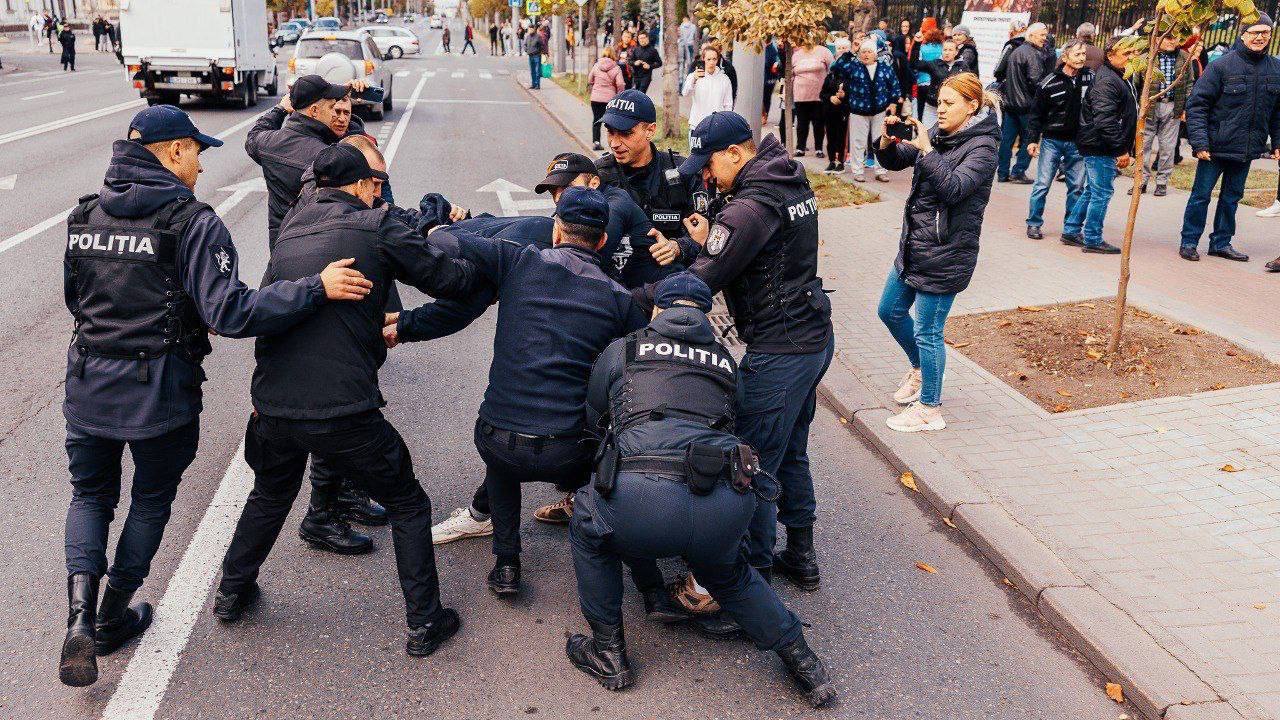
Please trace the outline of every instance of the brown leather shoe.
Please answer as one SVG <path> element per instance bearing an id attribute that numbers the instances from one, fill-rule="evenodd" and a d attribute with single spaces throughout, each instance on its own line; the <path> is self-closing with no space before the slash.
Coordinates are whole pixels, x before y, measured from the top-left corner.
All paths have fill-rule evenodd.
<path id="1" fill-rule="evenodd" d="M 720 606 L 710 595 L 701 593 L 696 590 L 693 575 L 687 575 L 683 581 L 673 584 L 670 589 L 673 597 L 689 612 L 696 615 L 706 615 L 720 612 Z"/>
<path id="2" fill-rule="evenodd" d="M 1265 269 L 1270 272 L 1280 272 L 1280 257 L 1278 257 L 1272 261 L 1265 264 Z"/>
<path id="3" fill-rule="evenodd" d="M 573 494 L 569 493 L 561 501 L 543 506 L 537 509 L 534 514 L 534 518 L 539 521 L 550 524 L 568 524 L 573 514 Z"/>

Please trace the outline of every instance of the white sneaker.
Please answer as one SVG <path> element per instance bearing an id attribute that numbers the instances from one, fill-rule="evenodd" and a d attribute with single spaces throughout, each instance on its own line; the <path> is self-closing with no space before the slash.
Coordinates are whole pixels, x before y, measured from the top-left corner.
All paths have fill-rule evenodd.
<path id="1" fill-rule="evenodd" d="M 917 368 L 909 371 L 904 378 L 898 390 L 894 393 L 893 398 L 899 405 L 909 405 L 917 401 L 920 396 L 922 385 L 922 371 Z"/>
<path id="2" fill-rule="evenodd" d="M 467 538 L 488 536 L 493 534 L 493 527 L 492 520 L 477 521 L 472 516 L 468 507 L 455 509 L 448 518 L 432 527 L 432 542 L 436 545 L 442 545 L 453 541 Z"/>
<path id="3" fill-rule="evenodd" d="M 1269 218 L 1280 217 L 1280 200 L 1277 200 L 1269 207 L 1259 211 L 1255 214 L 1259 217 Z"/>
<path id="4" fill-rule="evenodd" d="M 864 173 L 859 172 L 852 175 L 852 179 L 857 182 L 862 183 L 866 182 L 866 178 Z"/>
<path id="5" fill-rule="evenodd" d="M 943 430 L 946 425 L 939 408 L 925 406 L 916 401 L 902 412 L 887 419 L 886 423 L 892 430 L 909 433 L 914 432 Z"/>

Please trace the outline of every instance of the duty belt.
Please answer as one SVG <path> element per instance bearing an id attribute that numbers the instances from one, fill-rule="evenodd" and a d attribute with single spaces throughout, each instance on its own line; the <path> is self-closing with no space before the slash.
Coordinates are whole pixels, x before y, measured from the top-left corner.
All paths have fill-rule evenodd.
<path id="1" fill-rule="evenodd" d="M 683 458 L 679 458 L 648 456 L 631 456 L 620 459 L 618 470 L 624 472 L 651 473 L 676 476 L 683 480 L 688 472 L 687 461 Z"/>

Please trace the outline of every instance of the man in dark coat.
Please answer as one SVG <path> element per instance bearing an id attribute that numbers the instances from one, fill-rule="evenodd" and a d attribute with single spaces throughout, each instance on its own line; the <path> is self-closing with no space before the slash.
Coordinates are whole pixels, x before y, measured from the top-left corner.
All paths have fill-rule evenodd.
<path id="1" fill-rule="evenodd" d="M 652 80 L 652 72 L 663 64 L 656 47 L 651 44 L 648 33 L 640 33 L 638 39 L 638 46 L 629 51 L 627 61 L 632 70 L 633 85 L 635 89 L 646 93 Z"/>
<path id="2" fill-rule="evenodd" d="M 1063 235 L 1063 244 L 1081 246 L 1086 253 L 1117 254 L 1120 249 L 1102 240 L 1103 225 L 1114 187 L 1115 175 L 1131 163 L 1137 123 L 1137 106 L 1133 88 L 1122 76 L 1123 70 L 1134 51 L 1120 44 L 1124 38 L 1114 37 L 1106 44 L 1107 61 L 1098 71 L 1084 98 L 1077 145 L 1085 163 L 1086 189 L 1067 222 L 1070 227 L 1082 227 L 1082 236 Z"/>
<path id="3" fill-rule="evenodd" d="M 1257 21 L 1244 29 L 1240 38 L 1230 51 L 1206 66 L 1203 76 L 1196 82 L 1186 106 L 1188 132 L 1193 152 L 1199 161 L 1191 194 L 1185 210 L 1181 239 L 1180 256 L 1188 260 L 1199 260 L 1197 247 L 1204 229 L 1212 191 L 1221 176 L 1222 186 L 1209 243 L 1208 255 L 1246 262 L 1249 256 L 1230 247 L 1235 231 L 1235 214 L 1244 189 L 1251 161 L 1262 156 L 1280 159 L 1280 59 L 1269 55 L 1267 49 L 1272 37 L 1273 23 L 1269 16 L 1261 14 Z"/>
<path id="4" fill-rule="evenodd" d="M 1005 74 L 1002 90 L 1002 136 L 998 160 L 997 174 L 999 182 L 1033 183 L 1025 174 L 1030 163 L 1029 144 L 1027 129 L 1029 115 L 1033 112 L 1037 87 L 1045 72 L 1043 51 L 1048 35 L 1047 27 L 1042 23 L 1034 23 L 1027 29 L 1026 40 L 1009 54 L 1005 63 Z M 1016 161 L 1010 166 L 1015 141 L 1019 145 Z"/>
<path id="5" fill-rule="evenodd" d="M 979 61 L 978 50 L 968 27 L 964 25 L 957 25 L 953 30 L 951 39 L 957 44 L 957 58 L 964 63 L 969 72 L 979 73 Z"/>
<path id="6" fill-rule="evenodd" d="M 64 25 L 58 35 L 58 40 L 62 48 L 60 61 L 63 67 L 65 73 L 66 70 L 75 71 L 75 62 L 76 50 L 75 46 L 76 38 L 74 33 L 69 25 Z"/>

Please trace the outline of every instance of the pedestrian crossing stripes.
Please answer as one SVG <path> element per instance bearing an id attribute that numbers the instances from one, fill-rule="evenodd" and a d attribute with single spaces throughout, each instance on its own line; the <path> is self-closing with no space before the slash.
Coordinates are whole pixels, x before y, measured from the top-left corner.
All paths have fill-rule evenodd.
<path id="1" fill-rule="evenodd" d="M 493 80 L 499 77 L 510 77 L 511 70 L 497 69 L 463 68 L 441 66 L 433 69 L 423 70 L 422 74 L 429 78 L 440 76 L 446 76 L 457 79 L 475 77 L 481 80 Z"/>
<path id="2" fill-rule="evenodd" d="M 487 71 L 481 70 L 478 74 L 481 79 L 492 79 L 492 74 Z"/>

